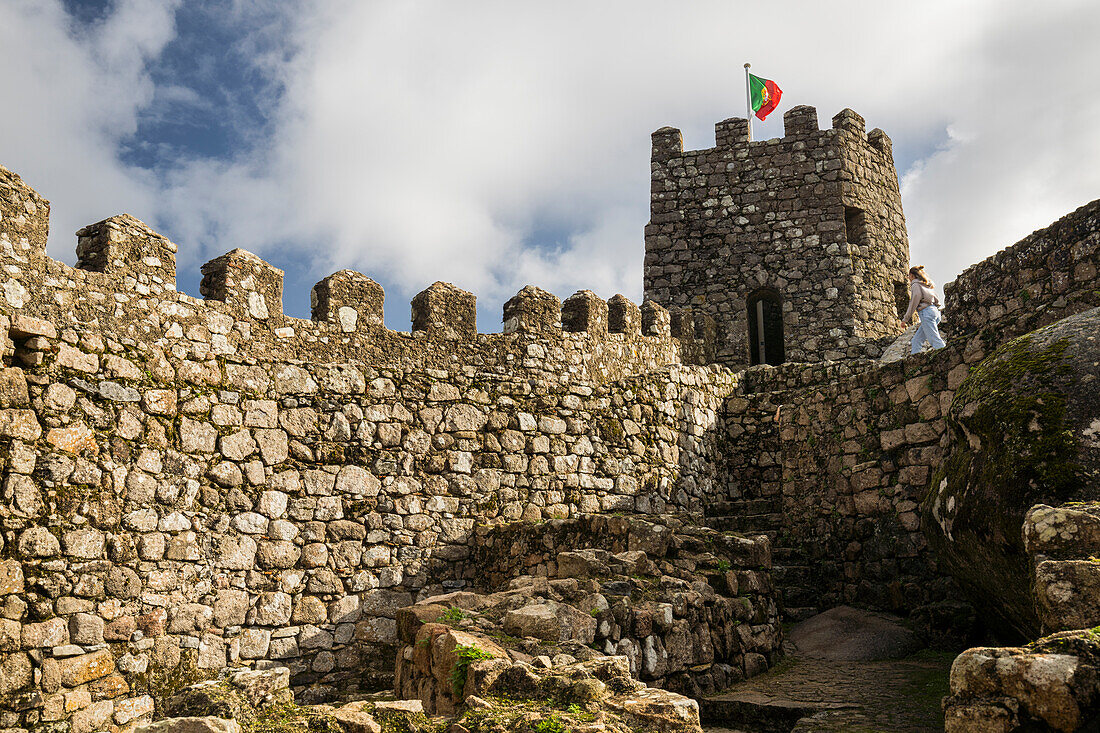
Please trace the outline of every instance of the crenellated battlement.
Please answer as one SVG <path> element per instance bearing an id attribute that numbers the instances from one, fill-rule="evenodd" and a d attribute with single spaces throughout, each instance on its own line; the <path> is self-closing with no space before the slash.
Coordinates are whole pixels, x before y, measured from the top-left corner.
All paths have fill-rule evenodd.
<path id="1" fill-rule="evenodd" d="M 684 151 L 681 131 L 673 127 L 664 127 L 652 133 L 652 160 L 657 161 L 666 161 L 676 156 L 704 154 L 712 150 L 725 150 L 742 147 L 747 151 L 762 150 L 779 145 L 786 141 L 810 137 L 819 138 L 819 142 L 826 140 L 835 140 L 838 133 L 847 133 L 845 144 L 861 142 L 885 154 L 892 156 L 892 144 L 885 132 L 876 128 L 867 133 L 865 119 L 851 108 L 843 109 L 832 118 L 832 127 L 824 130 L 819 127 L 817 110 L 814 106 L 801 105 L 790 109 L 783 115 L 784 135 L 778 140 L 771 139 L 750 141 L 748 119 L 736 117 L 725 119 L 715 124 L 715 147 L 710 149 Z"/>
<path id="2" fill-rule="evenodd" d="M 343 269 L 319 281 L 311 291 L 311 319 L 292 318 L 283 312 L 283 271 L 252 253 L 237 248 L 202 265 L 201 300 L 175 290 L 177 245 L 128 213 L 84 227 L 77 234 L 77 263 L 75 268 L 48 257 L 45 250 L 50 204 L 12 172 L 0 168 L 0 258 L 4 265 L 0 310 L 11 317 L 21 314 L 53 323 L 58 330 L 94 328 L 128 336 L 135 342 L 199 359 L 242 352 L 264 361 L 297 360 L 328 362 L 363 360 L 381 366 L 452 368 L 463 366 L 510 371 L 528 371 L 561 379 L 579 376 L 601 381 L 678 363 L 705 363 L 714 346 L 704 343 L 706 329 L 671 329 L 672 317 L 657 303 L 634 304 L 620 294 L 606 302 L 591 291 L 580 291 L 564 301 L 534 286 L 525 287 L 504 305 L 501 333 L 478 332 L 475 295 L 445 282 L 434 283 L 411 299 L 411 331 L 391 330 L 383 321 L 384 288 L 365 274 Z"/>

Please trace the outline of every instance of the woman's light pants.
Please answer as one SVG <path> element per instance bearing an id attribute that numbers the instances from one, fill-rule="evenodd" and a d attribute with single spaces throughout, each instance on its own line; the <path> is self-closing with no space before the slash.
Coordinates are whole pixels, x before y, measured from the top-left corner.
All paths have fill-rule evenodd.
<path id="1" fill-rule="evenodd" d="M 924 341 L 928 341 L 934 350 L 942 348 L 946 345 L 937 328 L 941 318 L 938 308 L 934 306 L 928 306 L 918 312 L 919 325 L 912 339 L 911 346 L 911 354 L 921 353 Z"/>

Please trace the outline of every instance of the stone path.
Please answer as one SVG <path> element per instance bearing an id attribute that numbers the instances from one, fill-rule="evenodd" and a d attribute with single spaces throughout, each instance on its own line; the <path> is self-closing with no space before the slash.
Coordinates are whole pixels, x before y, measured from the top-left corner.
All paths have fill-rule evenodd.
<path id="1" fill-rule="evenodd" d="M 869 733 L 876 731 L 911 733 L 944 730 L 940 701 L 947 692 L 947 679 L 954 654 L 924 650 L 899 661 L 845 662 L 810 659 L 801 660 L 788 658 L 773 671 L 744 682 L 721 695 L 700 701 L 705 730 L 711 733 L 770 733 L 843 731 Z"/>

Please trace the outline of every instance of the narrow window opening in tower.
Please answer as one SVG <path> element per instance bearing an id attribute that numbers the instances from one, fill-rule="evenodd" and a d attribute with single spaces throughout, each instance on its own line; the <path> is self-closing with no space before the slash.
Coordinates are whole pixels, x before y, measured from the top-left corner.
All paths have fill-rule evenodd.
<path id="1" fill-rule="evenodd" d="M 867 224 L 865 212 L 860 208 L 844 206 L 846 240 L 850 245 L 865 246 L 868 242 Z"/>
<path id="2" fill-rule="evenodd" d="M 782 300 L 778 293 L 771 291 L 762 291 L 751 295 L 747 302 L 748 337 L 750 349 L 750 363 L 753 365 L 766 363 L 772 365 L 784 364 L 785 356 Z"/>

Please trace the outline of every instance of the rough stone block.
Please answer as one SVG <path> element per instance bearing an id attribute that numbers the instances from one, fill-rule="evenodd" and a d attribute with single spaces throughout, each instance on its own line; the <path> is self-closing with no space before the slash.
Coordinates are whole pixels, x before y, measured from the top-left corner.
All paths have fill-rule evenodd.
<path id="1" fill-rule="evenodd" d="M 77 267 L 84 270 L 104 273 L 121 279 L 122 287 L 140 292 L 158 292 L 175 289 L 175 261 L 177 246 L 142 222 L 128 214 L 122 214 L 88 226 L 77 232 Z"/>
<path id="2" fill-rule="evenodd" d="M 416 295 L 411 302 L 412 320 L 412 331 L 417 332 L 426 332 L 434 336 L 451 339 L 464 339 L 477 335 L 476 314 L 476 296 L 449 283 L 437 282 Z"/>
<path id="3" fill-rule="evenodd" d="M 683 141 L 681 131 L 675 128 L 665 126 L 651 134 L 652 146 L 652 160 L 657 161 L 663 161 L 683 153 Z"/>
<path id="4" fill-rule="evenodd" d="M 641 312 L 639 307 L 623 295 L 617 294 L 608 301 L 608 331 L 612 333 L 620 333 L 632 335 L 641 334 Z"/>
<path id="5" fill-rule="evenodd" d="M 566 299 L 561 307 L 561 318 L 562 330 L 568 332 L 587 332 L 595 336 L 600 336 L 608 333 L 608 304 L 590 290 L 581 290 Z"/>
<path id="6" fill-rule="evenodd" d="M 647 300 L 642 303 L 640 311 L 642 335 L 649 336 L 668 339 L 671 335 L 671 318 L 667 309 L 651 300 Z"/>
<path id="7" fill-rule="evenodd" d="M 62 684 L 68 687 L 75 687 L 107 676 L 115 671 L 115 663 L 114 658 L 109 649 L 103 649 L 92 653 L 61 660 L 60 667 Z"/>
<path id="8" fill-rule="evenodd" d="M 8 240 L 17 254 L 21 256 L 41 256 L 45 254 L 48 235 L 50 206 L 49 202 L 28 185 L 16 174 L 0 165 L 0 239 Z"/>
<path id="9" fill-rule="evenodd" d="M 521 333 L 542 334 L 550 336 L 561 331 L 561 301 L 554 295 L 534 286 L 526 286 L 505 303 L 503 308 L 504 334 Z"/>
<path id="10" fill-rule="evenodd" d="M 282 317 L 282 296 L 284 272 L 251 253 L 238 248 L 204 264 L 201 269 L 203 277 L 200 283 L 200 292 L 205 298 L 224 302 L 234 311 L 258 320 L 266 320 Z"/>
<path id="11" fill-rule="evenodd" d="M 815 107 L 807 105 L 799 105 L 787 110 L 784 115 L 784 135 L 789 136 L 793 135 L 819 132 L 819 127 L 817 111 Z"/>
<path id="12" fill-rule="evenodd" d="M 747 143 L 749 140 L 749 121 L 745 118 L 730 118 L 715 124 L 715 135 L 717 147 L 731 147 L 739 143 Z"/>
<path id="13" fill-rule="evenodd" d="M 689 341 L 696 339 L 695 316 L 691 310 L 686 308 L 681 308 L 670 311 L 670 332 L 673 337 Z"/>
<path id="14" fill-rule="evenodd" d="M 323 279 L 314 286 L 311 293 L 312 320 L 336 323 L 342 332 L 361 330 L 363 326 L 382 326 L 384 322 L 383 309 L 384 291 L 381 285 L 365 275 L 351 270 L 341 270 Z"/>
<path id="15" fill-rule="evenodd" d="M 879 128 L 875 128 L 868 133 L 868 142 L 892 160 L 892 140 L 884 131 Z"/>
<path id="16" fill-rule="evenodd" d="M 863 117 L 849 108 L 846 108 L 835 115 L 832 119 L 832 128 L 838 130 L 844 130 L 863 137 L 865 131 L 865 121 Z"/>

